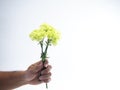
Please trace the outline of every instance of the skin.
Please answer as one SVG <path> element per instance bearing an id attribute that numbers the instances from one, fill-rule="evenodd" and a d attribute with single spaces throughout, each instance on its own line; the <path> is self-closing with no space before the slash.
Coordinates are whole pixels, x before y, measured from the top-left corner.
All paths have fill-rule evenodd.
<path id="1" fill-rule="evenodd" d="M 48 61 L 46 60 L 44 64 L 43 63 L 42 61 L 37 62 L 29 66 L 27 70 L 23 71 L 14 71 L 8 72 L 4 71 L 0 71 L 0 90 L 11 90 L 19 87 L 25 85 L 29 84 L 34 85 L 36 85 L 44 83 L 48 83 L 51 79 L 50 76 L 51 78 L 51 71 L 50 73 L 51 67 L 52 66 L 48 65 Z M 45 67 L 45 69 L 42 68 Z"/>

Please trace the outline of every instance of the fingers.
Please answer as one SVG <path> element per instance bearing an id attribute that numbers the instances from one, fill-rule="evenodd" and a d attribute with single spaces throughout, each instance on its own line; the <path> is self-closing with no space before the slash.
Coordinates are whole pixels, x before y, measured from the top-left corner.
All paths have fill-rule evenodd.
<path id="1" fill-rule="evenodd" d="M 35 70 L 33 71 L 38 72 L 43 69 L 43 63 L 44 62 L 40 61 L 38 62 L 34 64 L 33 63 L 34 69 Z M 45 60 L 44 67 L 48 67 L 48 60 Z"/>
<path id="2" fill-rule="evenodd" d="M 51 80 L 50 75 L 51 77 L 51 73 L 48 73 L 48 74 L 40 76 L 39 79 L 39 80 L 44 82 L 47 83 Z"/>
<path id="3" fill-rule="evenodd" d="M 42 60 L 37 62 L 36 61 L 35 65 L 41 65 L 41 62 L 43 65 L 43 61 Z M 47 58 L 44 63 L 44 67 L 47 67 L 49 62 L 48 62 Z"/>
<path id="4" fill-rule="evenodd" d="M 48 83 L 51 79 L 51 72 L 50 71 L 52 67 L 50 66 L 48 60 L 45 60 L 44 64 L 42 60 L 40 61 L 39 61 L 29 66 L 27 70 L 26 71 L 27 82 L 28 80 L 30 84 L 35 84 L 33 85 L 43 83 Z M 45 69 L 42 68 L 46 67 L 45 68 Z"/>
<path id="5" fill-rule="evenodd" d="M 42 70 L 43 68 L 43 62 L 41 61 L 39 61 L 35 63 L 31 65 L 31 66 L 27 69 L 33 73 L 36 73 Z M 44 64 L 44 68 L 45 66 L 47 69 L 48 65 L 48 60 L 45 60 Z"/>
<path id="6" fill-rule="evenodd" d="M 33 65 L 35 73 L 39 72 L 43 67 L 43 65 L 42 61 L 40 61 L 38 62 Z"/>
<path id="7" fill-rule="evenodd" d="M 41 75 L 45 75 L 45 74 L 49 73 L 52 67 L 53 66 L 49 65 L 46 67 L 47 68 L 41 71 Z"/>
<path id="8" fill-rule="evenodd" d="M 42 62 L 40 63 L 35 65 L 34 68 L 35 73 L 39 72 L 43 67 L 43 63 Z"/>
<path id="9" fill-rule="evenodd" d="M 37 62 L 33 64 L 30 66 L 29 66 L 28 70 L 29 72 L 34 74 L 35 73 L 39 72 L 43 67 L 43 65 L 42 61 L 38 61 L 40 62 Z"/>
<path id="10" fill-rule="evenodd" d="M 45 81 L 43 82 L 47 83 L 51 80 L 50 76 L 51 78 L 51 72 L 50 71 L 52 67 L 50 66 L 52 65 L 47 65 L 48 62 L 46 62 L 47 67 L 45 67 L 47 68 L 41 71 L 41 76 L 39 78 L 40 81 Z"/>
<path id="11" fill-rule="evenodd" d="M 51 75 L 51 73 L 46 74 L 48 75 L 43 75 L 38 78 L 41 80 L 49 79 Z"/>

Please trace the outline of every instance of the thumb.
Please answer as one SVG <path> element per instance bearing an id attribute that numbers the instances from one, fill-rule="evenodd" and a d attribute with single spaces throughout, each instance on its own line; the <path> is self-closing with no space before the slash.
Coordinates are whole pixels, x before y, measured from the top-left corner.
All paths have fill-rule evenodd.
<path id="1" fill-rule="evenodd" d="M 35 71 L 36 73 L 42 70 L 43 66 L 43 62 L 41 61 L 35 65 Z"/>

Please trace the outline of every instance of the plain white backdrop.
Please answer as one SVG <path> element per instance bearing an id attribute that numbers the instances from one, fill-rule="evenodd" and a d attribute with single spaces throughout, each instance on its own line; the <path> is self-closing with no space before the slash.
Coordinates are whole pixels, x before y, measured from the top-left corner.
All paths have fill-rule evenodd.
<path id="1" fill-rule="evenodd" d="M 40 54 L 40 47 L 37 43 L 30 40 L 29 35 L 30 32 L 44 22 L 48 23 L 52 25 L 61 32 L 61 39 L 56 47 L 50 47 L 48 53 L 49 57 L 49 61 L 53 68 L 52 71 L 52 80 L 49 84 L 49 90 L 120 90 L 120 1 L 118 0 L 0 0 L 0 70 L 3 71 L 26 70 L 28 66 L 35 62 L 39 60 Z M 15 89 L 17 90 L 45 90 L 45 84 L 41 84 L 36 86 L 28 85 Z"/>

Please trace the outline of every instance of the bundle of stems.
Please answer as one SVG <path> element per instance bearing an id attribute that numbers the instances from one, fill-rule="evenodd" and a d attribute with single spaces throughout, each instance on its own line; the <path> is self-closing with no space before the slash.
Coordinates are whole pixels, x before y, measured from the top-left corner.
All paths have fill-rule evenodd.
<path id="1" fill-rule="evenodd" d="M 42 60 L 43 64 L 44 64 L 45 61 L 47 57 L 47 53 L 48 47 L 50 44 L 49 45 L 50 41 L 48 38 L 46 42 L 45 51 L 43 45 L 44 45 L 43 41 L 44 43 L 44 38 L 43 40 L 39 42 L 39 43 L 41 47 L 41 57 L 40 57 Z M 48 84 L 46 82 L 46 88 L 48 88 Z M 43 70 L 47 68 L 45 67 L 43 67 Z M 44 66 L 44 65 L 43 65 L 43 66 Z"/>

